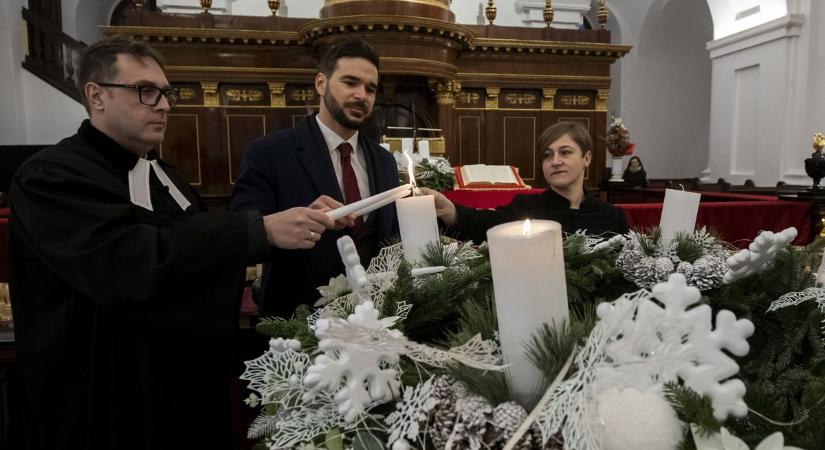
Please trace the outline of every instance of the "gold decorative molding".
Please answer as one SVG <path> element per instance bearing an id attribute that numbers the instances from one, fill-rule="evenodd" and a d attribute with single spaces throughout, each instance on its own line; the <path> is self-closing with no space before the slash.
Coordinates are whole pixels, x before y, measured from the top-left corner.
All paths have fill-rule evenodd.
<path id="1" fill-rule="evenodd" d="M 303 89 L 297 89 L 293 90 L 290 94 L 290 99 L 296 102 L 301 102 L 305 103 L 316 98 L 318 94 L 316 90 L 311 88 L 307 88 Z"/>
<path id="2" fill-rule="evenodd" d="M 541 109 L 544 111 L 551 111 L 555 109 L 555 96 L 557 92 L 557 88 L 543 88 L 542 93 L 542 102 Z"/>
<path id="3" fill-rule="evenodd" d="M 607 105 L 608 101 L 609 93 L 609 89 L 598 89 L 597 93 L 596 110 L 598 112 L 606 112 L 608 109 Z"/>
<path id="4" fill-rule="evenodd" d="M 455 80 L 435 80 L 431 79 L 430 84 L 431 88 L 436 95 L 438 105 L 454 105 L 456 97 L 461 91 L 461 83 Z"/>
<path id="5" fill-rule="evenodd" d="M 209 9 L 211 8 L 212 4 L 212 0 L 200 0 L 201 9 L 202 7 L 203 9 L 204 14 L 205 13 L 209 13 Z"/>
<path id="6" fill-rule="evenodd" d="M 578 56 L 605 57 L 617 58 L 625 55 L 631 50 L 632 46 L 601 43 L 583 42 L 570 42 L 554 41 L 487 38 L 475 38 L 470 44 L 470 49 L 474 51 L 516 53 L 545 53 Z"/>
<path id="7" fill-rule="evenodd" d="M 499 109 L 499 101 L 498 99 L 500 91 L 500 88 L 496 87 L 486 87 L 486 109 Z"/>
<path id="8" fill-rule="evenodd" d="M 184 101 L 192 100 L 197 97 L 196 96 L 196 92 L 194 89 L 185 87 L 179 89 L 180 99 Z"/>
<path id="9" fill-rule="evenodd" d="M 223 44 L 256 45 L 303 44 L 297 32 L 289 31 L 244 30 L 240 29 L 206 28 L 164 27 L 123 26 L 104 26 L 100 28 L 104 35 L 109 36 L 116 34 L 120 34 L 143 39 L 153 42 L 179 42 L 213 44 L 218 43 Z"/>
<path id="10" fill-rule="evenodd" d="M 241 103 L 255 103 L 261 101 L 265 95 L 261 91 L 254 89 L 228 89 L 225 93 L 226 98 L 232 102 Z"/>
<path id="11" fill-rule="evenodd" d="M 564 106 L 589 106 L 591 102 L 590 97 L 586 95 L 562 95 L 559 100 L 560 104 Z"/>
<path id="12" fill-rule="evenodd" d="M 468 46 L 474 38 L 474 33 L 468 28 L 462 25 L 437 19 L 411 16 L 365 15 L 351 15 L 311 21 L 298 29 L 298 34 L 302 41 L 310 42 L 318 38 L 330 35 L 354 32 L 382 31 L 405 31 L 414 33 L 431 35 L 453 40 Z"/>
<path id="13" fill-rule="evenodd" d="M 284 96 L 285 88 L 285 83 L 267 82 L 270 93 L 270 106 L 274 108 L 282 108 L 286 106 L 285 95 Z"/>
<path id="14" fill-rule="evenodd" d="M 504 103 L 510 105 L 533 105 L 536 103 L 537 99 L 536 95 L 528 93 L 509 93 L 504 95 Z"/>
<path id="15" fill-rule="evenodd" d="M 449 6 L 445 3 L 438 0 L 403 0 L 403 2 L 427 5 L 449 10 Z M 330 6 L 349 3 L 366 2 L 375 3 L 375 0 L 325 0 L 325 6 Z"/>
<path id="16" fill-rule="evenodd" d="M 200 82 L 201 87 L 203 94 L 203 98 L 204 106 L 209 107 L 215 107 L 219 106 L 219 100 L 217 91 L 218 89 L 218 82 Z"/>
<path id="17" fill-rule="evenodd" d="M 481 97 L 479 93 L 475 92 L 461 91 L 458 95 L 458 99 L 461 104 L 476 104 L 480 102 Z"/>

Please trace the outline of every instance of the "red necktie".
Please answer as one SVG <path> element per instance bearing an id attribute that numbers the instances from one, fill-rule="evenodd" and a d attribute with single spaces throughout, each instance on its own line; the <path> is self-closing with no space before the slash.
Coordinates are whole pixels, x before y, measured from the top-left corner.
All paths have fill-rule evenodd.
<path id="1" fill-rule="evenodd" d="M 360 192 L 356 175 L 351 163 L 351 156 L 353 149 L 351 145 L 347 142 L 344 142 L 338 146 L 340 154 L 340 159 L 345 201 L 348 204 L 361 200 Z"/>

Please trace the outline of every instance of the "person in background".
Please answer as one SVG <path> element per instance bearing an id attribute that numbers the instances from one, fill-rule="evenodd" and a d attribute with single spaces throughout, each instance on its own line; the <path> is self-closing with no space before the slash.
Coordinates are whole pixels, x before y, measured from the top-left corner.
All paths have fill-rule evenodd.
<path id="1" fill-rule="evenodd" d="M 180 97 L 165 76 L 160 55 L 145 43 L 122 37 L 110 37 L 88 47 L 79 60 L 78 84 L 89 116 L 74 135 L 32 156 L 14 174 L 10 190 L 11 298 L 17 354 L 23 439 L 28 449 L 173 449 L 231 448 L 230 392 L 233 375 L 233 352 L 246 264 L 263 261 L 274 248 L 313 248 L 325 230 L 351 226 L 353 217 L 336 224 L 324 211 L 341 206 L 329 197 L 317 198 L 311 208 L 299 207 L 263 216 L 256 211 L 208 212 L 199 196 L 172 166 L 159 159 L 155 149 L 164 139 L 168 113 Z"/>
<path id="2" fill-rule="evenodd" d="M 632 156 L 629 161 L 627 167 L 622 176 L 623 180 L 629 184 L 643 188 L 647 186 L 647 181 L 646 174 L 639 156 Z"/>
<path id="3" fill-rule="evenodd" d="M 395 161 L 389 152 L 359 132 L 373 110 L 379 83 L 379 57 L 370 45 L 359 39 L 336 44 L 327 50 L 321 59 L 315 81 L 315 88 L 322 100 L 318 114 L 309 115 L 293 127 L 253 140 L 246 149 L 232 193 L 232 210 L 254 209 L 269 214 L 304 204 L 320 195 L 325 195 L 344 203 L 351 203 L 399 186 L 399 179 Z M 262 281 L 263 290 L 259 313 L 290 318 L 299 304 L 312 305 L 320 296 L 316 288 L 326 285 L 330 278 L 342 274 L 344 269 L 335 241 L 346 233 L 352 237 L 364 267 L 380 251 L 381 244 L 399 233 L 394 203 L 359 218 L 353 226 L 338 232 L 326 233 L 313 249 L 305 250 L 274 250 L 265 265 Z"/>
<path id="4" fill-rule="evenodd" d="M 564 121 L 551 126 L 542 133 L 538 141 L 538 149 L 543 153 L 542 170 L 549 187 L 542 193 L 515 196 L 510 204 L 491 210 L 478 210 L 454 204 L 442 194 L 427 188 L 421 191 L 435 196 L 436 211 L 438 218 L 461 238 L 481 242 L 486 240 L 486 231 L 496 225 L 525 218 L 552 220 L 560 223 L 565 234 L 583 230 L 592 235 L 627 233 L 628 227 L 624 212 L 619 208 L 587 194 L 584 189 L 584 174 L 592 159 L 592 140 L 589 132 L 581 123 Z"/>

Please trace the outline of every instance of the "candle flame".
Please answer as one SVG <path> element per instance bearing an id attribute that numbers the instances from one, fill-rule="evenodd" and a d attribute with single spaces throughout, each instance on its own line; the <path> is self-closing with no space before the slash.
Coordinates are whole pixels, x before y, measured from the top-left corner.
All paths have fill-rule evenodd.
<path id="1" fill-rule="evenodd" d="M 407 159 L 408 163 L 407 168 L 409 179 L 409 183 L 412 187 L 413 191 L 413 195 L 415 195 L 415 190 L 417 186 L 415 181 L 414 172 L 414 168 L 415 166 L 413 160 L 408 152 L 404 151 L 403 154 L 406 159 Z"/>
<path id="2" fill-rule="evenodd" d="M 523 235 L 528 237 L 531 233 L 531 223 L 529 219 L 526 219 L 523 224 Z"/>

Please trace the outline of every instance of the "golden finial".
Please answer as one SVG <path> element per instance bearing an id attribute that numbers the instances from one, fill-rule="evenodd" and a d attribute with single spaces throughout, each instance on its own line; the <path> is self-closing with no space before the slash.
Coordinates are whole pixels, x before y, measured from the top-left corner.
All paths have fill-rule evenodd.
<path id="1" fill-rule="evenodd" d="M 552 7 L 552 0 L 546 0 L 546 5 L 543 11 L 543 17 L 546 24 L 549 29 L 553 21 L 554 15 L 554 11 Z"/>
<path id="2" fill-rule="evenodd" d="M 597 19 L 601 29 L 606 29 L 606 24 L 608 20 L 608 13 L 607 9 L 605 5 L 605 0 L 600 0 L 600 5 L 599 10 L 597 15 Z"/>
<path id="3" fill-rule="evenodd" d="M 134 9 L 139 11 L 142 10 L 142 9 L 144 5 L 144 0 L 133 0 Z"/>
<path id="4" fill-rule="evenodd" d="M 204 9 L 204 13 L 208 13 L 212 5 L 212 0 L 200 0 L 201 7 Z"/>
<path id="5" fill-rule="evenodd" d="M 488 0 L 488 4 L 485 10 L 486 17 L 492 26 L 495 19 L 497 14 L 497 10 L 493 0 Z"/>
<path id="6" fill-rule="evenodd" d="M 817 152 L 825 147 L 825 135 L 819 132 L 818 132 L 814 134 L 813 141 L 813 147 Z"/>
<path id="7" fill-rule="evenodd" d="M 266 0 L 268 1 L 268 5 L 271 11 L 273 16 L 277 15 L 277 13 L 279 9 L 281 1 L 279 0 Z"/>

